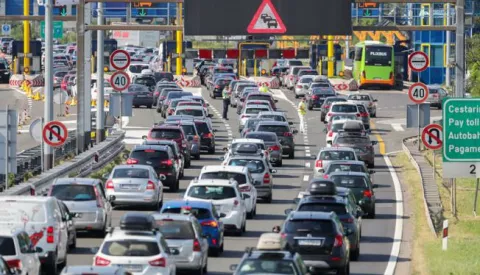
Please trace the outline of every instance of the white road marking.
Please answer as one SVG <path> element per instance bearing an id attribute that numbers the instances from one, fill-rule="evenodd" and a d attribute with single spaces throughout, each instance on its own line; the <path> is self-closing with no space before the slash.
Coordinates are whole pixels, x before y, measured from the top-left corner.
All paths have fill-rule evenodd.
<path id="1" fill-rule="evenodd" d="M 401 124 L 391 124 L 392 128 L 396 131 L 404 131 L 404 130 Z"/>
<path id="2" fill-rule="evenodd" d="M 303 180 L 304 181 L 308 181 L 309 179 L 309 175 L 304 175 Z"/>
<path id="3" fill-rule="evenodd" d="M 391 175 L 394 186 L 395 194 L 395 198 L 396 202 L 394 203 L 396 208 L 396 212 L 395 229 L 393 239 L 392 247 L 389 260 L 384 274 L 387 275 L 393 275 L 395 271 L 396 266 L 399 256 L 400 249 L 402 241 L 403 229 L 403 198 L 401 186 L 400 182 L 398 178 L 395 170 L 388 156 L 384 155 L 383 157 Z"/>

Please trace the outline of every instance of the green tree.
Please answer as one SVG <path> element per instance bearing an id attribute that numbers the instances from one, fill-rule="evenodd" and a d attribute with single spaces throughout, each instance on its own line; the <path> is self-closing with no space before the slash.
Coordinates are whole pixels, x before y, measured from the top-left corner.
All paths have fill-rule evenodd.
<path id="1" fill-rule="evenodd" d="M 470 38 L 467 38 L 466 43 L 466 53 L 465 53 L 467 68 L 469 75 L 467 85 L 467 89 L 471 94 L 472 96 L 476 97 L 480 97 L 480 34 L 476 34 Z"/>

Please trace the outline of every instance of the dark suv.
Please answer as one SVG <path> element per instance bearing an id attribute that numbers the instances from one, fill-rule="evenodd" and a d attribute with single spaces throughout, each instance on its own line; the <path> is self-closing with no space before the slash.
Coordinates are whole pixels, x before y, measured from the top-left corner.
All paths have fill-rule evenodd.
<path id="1" fill-rule="evenodd" d="M 175 160 L 178 164 L 181 170 L 180 173 L 180 178 L 183 178 L 184 174 L 184 168 L 189 168 L 185 162 L 185 158 L 180 149 L 175 141 L 167 140 L 161 140 L 149 141 L 145 140 L 142 145 L 160 145 L 169 146 L 172 150 L 173 155 Z"/>
<path id="2" fill-rule="evenodd" d="M 174 154 L 169 146 L 159 145 L 136 145 L 132 150 L 127 160 L 127 164 L 138 164 L 149 165 L 153 167 L 155 171 L 158 175 L 164 175 L 166 178 L 166 180 L 162 181 L 163 185 L 169 187 L 170 192 L 175 192 L 179 189 L 180 168 L 174 160 Z"/>
<path id="3" fill-rule="evenodd" d="M 201 137 L 200 142 L 200 146 L 201 150 L 207 150 L 209 154 L 215 154 L 215 129 L 211 129 L 208 122 L 205 120 L 199 119 L 195 119 L 194 121 L 196 125 L 196 127 Z"/>
<path id="4" fill-rule="evenodd" d="M 276 134 L 280 143 L 282 146 L 283 154 L 288 154 L 289 158 L 293 160 L 295 153 L 295 148 L 294 137 L 293 135 L 297 133 L 297 130 L 291 130 L 289 126 L 288 122 L 271 121 L 262 121 L 257 124 L 255 131 L 266 132 L 272 132 Z"/>
<path id="5" fill-rule="evenodd" d="M 287 244 L 287 248 L 300 254 L 306 266 L 309 267 L 311 274 L 322 274 L 326 271 L 335 271 L 339 274 L 344 275 L 349 274 L 350 270 L 350 250 L 348 236 L 349 232 L 345 231 L 337 215 L 333 212 L 326 213 L 326 212 L 303 211 L 299 212 L 291 212 L 286 219 L 282 227 L 276 225 L 272 232 L 284 234 Z"/>
<path id="6" fill-rule="evenodd" d="M 159 126 L 155 126 L 149 131 L 148 135 L 143 137 L 144 140 L 170 140 L 175 141 L 178 145 L 185 158 L 185 162 L 188 164 L 187 167 L 190 165 L 191 159 L 191 147 L 184 132 L 182 128 L 178 126 L 161 125 Z"/>
<path id="7" fill-rule="evenodd" d="M 160 95 L 164 89 L 175 89 L 179 91 L 181 91 L 181 87 L 180 89 L 177 84 L 173 82 L 160 82 L 156 84 L 155 90 L 153 96 L 153 100 L 154 106 L 156 106 L 158 102 Z M 163 100 L 165 98 L 165 94 L 164 96 Z"/>

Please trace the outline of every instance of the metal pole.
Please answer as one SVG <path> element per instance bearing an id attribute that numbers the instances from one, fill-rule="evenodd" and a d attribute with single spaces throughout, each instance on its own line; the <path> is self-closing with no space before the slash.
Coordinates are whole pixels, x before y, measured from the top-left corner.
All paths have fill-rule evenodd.
<path id="1" fill-rule="evenodd" d="M 89 149 L 91 142 L 91 124 L 92 126 L 91 119 L 91 103 L 92 99 L 91 92 L 91 78 L 92 74 L 91 69 L 92 40 L 92 31 L 86 31 L 85 34 L 85 39 L 84 43 L 85 47 L 84 55 L 85 65 L 85 87 L 84 124 L 84 128 L 85 150 Z M 92 17 L 92 4 L 88 2 L 85 6 L 85 25 L 91 25 Z"/>
<path id="2" fill-rule="evenodd" d="M 84 118 L 85 95 L 85 63 L 83 62 L 85 55 L 85 16 L 84 12 L 85 6 L 85 0 L 79 0 L 77 8 L 77 19 L 76 23 L 77 39 L 77 58 L 78 62 L 76 63 L 77 73 L 76 81 L 77 83 L 77 94 L 78 98 L 77 111 L 77 117 L 76 146 L 77 154 L 84 152 L 85 146 Z"/>
<path id="3" fill-rule="evenodd" d="M 329 35 L 328 37 L 327 48 L 328 66 L 328 72 L 327 76 L 329 77 L 333 77 L 334 75 L 334 40 L 333 36 Z"/>
<path id="4" fill-rule="evenodd" d="M 182 73 L 182 61 L 183 41 L 183 31 L 179 29 L 176 33 L 177 49 L 176 47 L 177 52 L 176 65 L 176 75 L 181 75 Z M 183 4 L 178 2 L 177 7 L 177 25 L 182 26 L 183 24 Z"/>
<path id="5" fill-rule="evenodd" d="M 477 178 L 476 181 L 476 187 L 475 194 L 474 203 L 474 207 L 473 212 L 474 216 L 477 216 L 476 212 L 477 206 L 477 204 L 478 192 L 480 179 Z"/>
<path id="6" fill-rule="evenodd" d="M 97 94 L 96 124 L 96 142 L 98 143 L 102 142 L 105 138 L 105 134 L 104 123 L 105 119 L 104 104 L 104 69 L 103 71 L 104 63 L 104 31 L 99 30 L 97 33 L 97 85 L 98 89 Z M 103 13 L 103 3 L 99 2 L 98 5 L 98 10 L 97 25 L 103 25 L 104 18 Z"/>
<path id="7" fill-rule="evenodd" d="M 435 157 L 436 153 L 435 155 L 435 150 L 432 150 L 433 156 L 433 179 L 435 183 L 436 181 L 436 170 Z"/>
<path id="8" fill-rule="evenodd" d="M 45 6 L 45 88 L 44 92 L 45 96 L 44 109 L 44 118 L 46 124 L 54 119 L 53 92 L 53 12 L 54 0 L 47 0 Z M 53 148 L 46 144 L 44 144 L 44 169 L 47 170 L 51 169 L 53 166 Z"/>
<path id="9" fill-rule="evenodd" d="M 450 70 L 449 61 L 451 53 L 450 54 L 451 48 L 451 33 L 450 31 L 446 31 L 446 45 L 447 43 L 446 50 L 446 83 L 447 87 L 450 87 L 451 82 L 450 77 Z M 448 27 L 451 23 L 450 22 L 450 3 L 446 4 L 447 9 L 446 14 L 446 24 Z"/>
<path id="10" fill-rule="evenodd" d="M 129 5 L 127 9 L 126 19 L 126 23 L 129 24 L 131 21 L 131 15 L 132 3 L 129 3 Z"/>
<path id="11" fill-rule="evenodd" d="M 45 171 L 44 168 L 44 149 L 45 151 L 44 147 L 45 145 L 43 139 L 42 140 L 40 143 L 41 157 L 40 161 L 41 159 L 41 170 L 42 172 Z M 41 128 L 43 132 L 44 123 L 44 119 L 42 116 L 41 121 Z"/>
<path id="12" fill-rule="evenodd" d="M 456 97 L 464 97 L 465 91 L 465 27 L 464 12 L 465 0 L 457 0 L 456 7 L 456 54 L 455 85 L 455 93 Z"/>
<path id="13" fill-rule="evenodd" d="M 123 104 L 122 99 L 123 94 L 122 92 L 124 91 L 119 91 L 120 99 L 119 98 L 120 111 L 119 126 L 119 130 L 122 130 L 123 128 L 123 107 L 122 102 Z"/>
<path id="14" fill-rule="evenodd" d="M 8 176 L 8 172 L 9 164 L 8 166 L 9 156 L 9 139 L 10 135 L 9 130 L 10 132 L 9 121 L 10 121 L 8 113 L 9 107 L 8 103 L 6 107 L 6 112 L 5 116 L 6 120 L 6 128 L 5 147 L 5 190 L 8 190 L 9 184 Z"/>
<path id="15" fill-rule="evenodd" d="M 417 112 L 418 130 L 418 137 L 417 141 L 418 145 L 418 149 L 420 152 L 421 148 L 421 136 L 420 113 L 420 104 L 417 104 Z M 418 74 L 418 82 L 420 82 L 420 71 Z"/>
<path id="16" fill-rule="evenodd" d="M 24 70 L 30 67 L 30 59 L 27 57 L 30 52 L 30 35 L 31 37 L 30 30 L 30 22 L 29 20 L 25 20 L 24 22 L 23 20 L 24 34 L 24 64 Z M 30 14 L 30 0 L 24 0 L 23 3 L 23 8 L 24 16 L 29 16 Z M 45 24 L 45 26 L 45 31 L 47 28 Z M 46 38 L 46 31 L 45 33 L 45 40 Z M 47 17 L 46 20 L 48 20 Z"/>

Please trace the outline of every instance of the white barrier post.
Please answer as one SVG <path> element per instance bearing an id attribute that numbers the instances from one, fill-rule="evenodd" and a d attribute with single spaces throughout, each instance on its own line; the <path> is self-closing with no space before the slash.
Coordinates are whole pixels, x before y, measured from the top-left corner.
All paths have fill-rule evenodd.
<path id="1" fill-rule="evenodd" d="M 448 220 L 444 220 L 443 222 L 443 226 L 442 243 L 442 250 L 445 251 L 447 250 L 448 234 Z"/>

